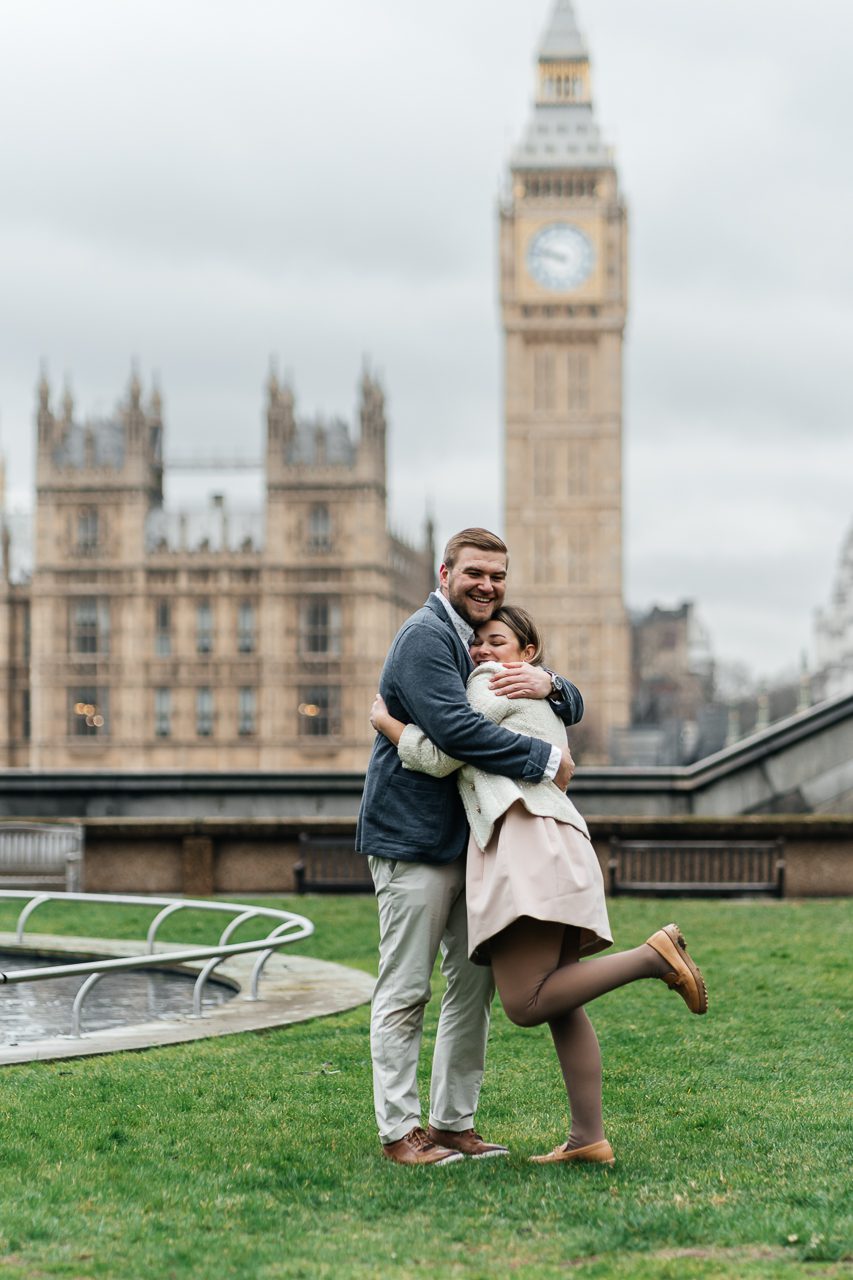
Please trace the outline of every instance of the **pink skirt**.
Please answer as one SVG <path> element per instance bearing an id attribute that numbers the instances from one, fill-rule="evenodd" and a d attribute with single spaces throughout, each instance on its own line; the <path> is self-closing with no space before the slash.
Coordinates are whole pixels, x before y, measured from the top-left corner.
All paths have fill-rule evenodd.
<path id="1" fill-rule="evenodd" d="M 594 848 L 586 835 L 567 823 L 532 814 L 519 800 L 499 819 L 486 849 L 482 851 L 471 836 L 468 847 L 466 886 L 470 958 L 477 963 L 489 964 L 489 940 L 521 916 L 574 926 L 580 929 L 580 955 L 590 955 L 612 945 L 602 874 Z"/>

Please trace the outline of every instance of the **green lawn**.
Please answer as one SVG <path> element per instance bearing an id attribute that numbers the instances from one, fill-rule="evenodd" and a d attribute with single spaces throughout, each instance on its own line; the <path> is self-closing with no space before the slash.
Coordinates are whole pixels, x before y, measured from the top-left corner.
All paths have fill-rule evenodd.
<path id="1" fill-rule="evenodd" d="M 674 916 L 709 978 L 709 1016 L 695 1019 L 663 984 L 644 982 L 605 997 L 590 1009 L 604 1048 L 606 1126 L 618 1160 L 616 1168 L 530 1166 L 525 1158 L 560 1141 L 566 1125 L 562 1088 L 547 1029 L 519 1030 L 496 1008 L 479 1123 L 484 1134 L 510 1142 L 512 1158 L 431 1169 L 403 1169 L 380 1159 L 372 1118 L 367 1008 L 284 1030 L 95 1059 L 3 1068 L 0 1179 L 0 1275 L 14 1277 L 118 1277 L 136 1280 L 303 1277 L 360 1280 L 415 1276 L 605 1280 L 751 1280 L 852 1275 L 849 979 L 851 905 L 847 901 L 723 903 L 633 901 L 614 904 L 612 918 L 618 946 L 631 946 Z M 307 898 L 284 903 L 316 920 L 317 933 L 297 950 L 373 970 L 376 908 L 371 899 Z M 141 935 L 152 912 L 74 908 L 73 916 L 53 907 L 34 916 L 33 929 Z M 170 922 L 164 936 L 187 941 L 209 938 L 217 925 L 200 914 Z M 0 903 L 0 928 L 11 928 L 11 911 Z M 425 1043 L 432 1043 L 436 1009 L 430 1008 Z"/>

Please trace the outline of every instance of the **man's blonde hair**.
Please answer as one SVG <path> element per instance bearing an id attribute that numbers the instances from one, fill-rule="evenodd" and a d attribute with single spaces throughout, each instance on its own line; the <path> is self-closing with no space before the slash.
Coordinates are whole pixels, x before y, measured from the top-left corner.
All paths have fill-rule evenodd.
<path id="1" fill-rule="evenodd" d="M 453 567 L 463 547 L 469 546 L 478 550 L 504 554 L 509 559 L 506 544 L 495 534 L 483 528 L 467 528 L 451 537 L 444 550 L 443 557 L 443 563 L 449 568 Z"/>

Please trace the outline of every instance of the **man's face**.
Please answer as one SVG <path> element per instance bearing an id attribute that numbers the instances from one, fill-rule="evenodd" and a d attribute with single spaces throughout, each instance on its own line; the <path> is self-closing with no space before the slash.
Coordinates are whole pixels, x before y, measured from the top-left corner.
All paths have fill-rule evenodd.
<path id="1" fill-rule="evenodd" d="M 462 547 L 452 568 L 443 563 L 440 568 L 440 589 L 457 613 L 475 628 L 491 617 L 492 613 L 502 604 L 505 594 L 507 567 L 506 554 L 483 551 L 474 547 Z"/>

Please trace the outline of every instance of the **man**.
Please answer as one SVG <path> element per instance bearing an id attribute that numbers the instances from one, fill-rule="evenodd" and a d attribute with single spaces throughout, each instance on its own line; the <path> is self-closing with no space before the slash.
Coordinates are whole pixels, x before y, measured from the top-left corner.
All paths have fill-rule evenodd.
<path id="1" fill-rule="evenodd" d="M 483 1141 L 473 1128 L 482 1077 L 493 987 L 491 969 L 468 961 L 464 855 L 469 832 L 454 776 L 438 778 L 403 770 L 394 745 L 377 734 L 368 769 L 356 836 L 356 848 L 367 855 L 376 890 L 380 929 L 380 968 L 372 1005 L 371 1036 L 376 1117 L 384 1155 L 402 1164 L 444 1164 L 468 1157 L 507 1155 L 507 1147 Z M 499 537 L 483 529 L 467 529 L 451 538 L 445 549 L 438 591 L 402 626 L 390 649 L 380 677 L 380 692 L 393 716 L 421 727 L 436 745 L 453 757 L 494 773 L 533 781 L 549 775 L 564 790 L 575 770 L 570 752 L 499 727 L 470 709 L 464 687 L 473 665 L 467 647 L 474 630 L 504 602 L 508 550 Z M 557 714 L 568 724 L 580 720 L 584 706 L 577 688 L 542 669 L 519 662 L 492 679 L 494 690 L 509 697 L 549 697 Z M 439 947 L 447 988 L 442 1001 L 433 1060 L 428 1131 L 422 1128 L 416 1078 L 424 1008 L 431 996 L 430 979 Z"/>

